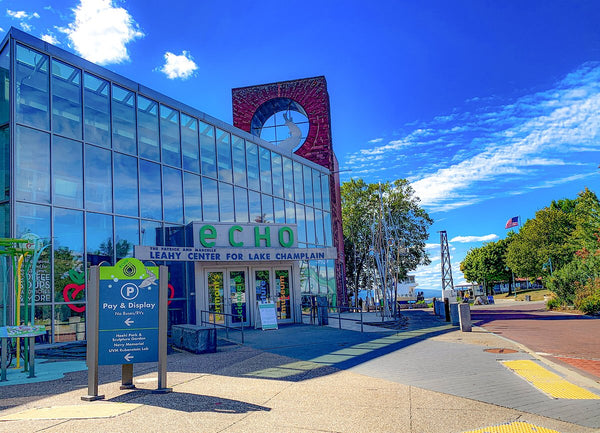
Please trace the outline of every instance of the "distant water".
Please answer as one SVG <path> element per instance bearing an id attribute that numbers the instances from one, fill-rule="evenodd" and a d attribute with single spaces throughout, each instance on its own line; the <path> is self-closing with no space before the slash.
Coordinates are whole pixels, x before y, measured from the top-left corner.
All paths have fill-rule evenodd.
<path id="1" fill-rule="evenodd" d="M 425 299 L 430 299 L 434 297 L 440 298 L 441 296 L 441 290 L 431 289 L 419 289 L 418 286 L 415 290 L 415 294 L 422 291 Z M 359 297 L 363 299 L 365 299 L 367 295 L 367 291 L 366 290 L 363 290 L 359 291 Z M 369 295 L 373 296 L 373 294 L 371 290 Z"/>

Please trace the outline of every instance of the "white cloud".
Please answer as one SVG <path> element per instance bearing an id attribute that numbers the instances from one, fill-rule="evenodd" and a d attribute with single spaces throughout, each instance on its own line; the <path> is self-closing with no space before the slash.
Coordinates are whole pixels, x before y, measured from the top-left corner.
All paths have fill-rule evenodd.
<path id="1" fill-rule="evenodd" d="M 40 38 L 44 41 L 54 45 L 59 45 L 60 43 L 53 35 L 49 34 L 42 34 Z"/>
<path id="2" fill-rule="evenodd" d="M 565 77 L 548 90 L 526 95 L 500 106 L 497 98 L 482 98 L 471 100 L 478 105 L 475 109 L 435 117 L 432 121 L 403 125 L 410 128 L 397 139 L 385 144 L 376 144 L 347 155 L 345 165 L 352 169 L 359 168 L 363 175 L 385 179 L 400 172 L 409 178 L 422 205 L 430 212 L 442 212 L 475 204 L 492 198 L 523 193 L 515 190 L 514 183 L 518 183 L 523 191 L 574 181 L 599 172 L 590 163 L 589 155 L 582 152 L 600 152 L 600 63 L 587 63 Z M 550 172 L 556 180 L 550 183 L 545 180 Z"/>
<path id="3" fill-rule="evenodd" d="M 494 240 L 499 239 L 499 236 L 495 234 L 487 234 L 489 235 L 479 236 L 457 236 L 450 240 L 450 242 L 464 243 L 479 242 L 493 241 Z"/>
<path id="4" fill-rule="evenodd" d="M 126 9 L 114 6 L 112 0 L 80 0 L 80 4 L 74 9 L 75 19 L 68 27 L 58 29 L 68 36 L 71 46 L 83 57 L 93 62 L 100 64 L 120 63 L 129 60 L 127 44 L 145 35 Z"/>
<path id="5" fill-rule="evenodd" d="M 184 80 L 190 78 L 198 68 L 198 67 L 190 55 L 188 51 L 182 51 L 181 56 L 167 51 L 164 55 L 165 63 L 160 69 L 169 79 L 173 79 L 180 78 Z"/>
<path id="6" fill-rule="evenodd" d="M 384 138 L 374 138 L 376 139 L 369 140 L 368 143 L 378 143 L 384 140 L 382 139 Z"/>
<path id="7" fill-rule="evenodd" d="M 33 27 L 29 24 L 24 22 L 20 22 L 19 24 L 22 29 L 27 32 L 31 32 L 33 29 Z"/>

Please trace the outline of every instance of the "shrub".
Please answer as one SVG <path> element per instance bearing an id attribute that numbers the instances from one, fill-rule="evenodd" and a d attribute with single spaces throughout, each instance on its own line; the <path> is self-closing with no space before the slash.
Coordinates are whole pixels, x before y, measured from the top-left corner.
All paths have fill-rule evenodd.
<path id="1" fill-rule="evenodd" d="M 560 308 L 562 304 L 558 298 L 554 298 L 554 297 L 548 300 L 546 305 L 547 309 L 552 310 Z"/>
<path id="2" fill-rule="evenodd" d="M 584 284 L 577 284 L 574 304 L 576 308 L 587 314 L 595 314 L 600 313 L 600 277 L 589 278 Z"/>

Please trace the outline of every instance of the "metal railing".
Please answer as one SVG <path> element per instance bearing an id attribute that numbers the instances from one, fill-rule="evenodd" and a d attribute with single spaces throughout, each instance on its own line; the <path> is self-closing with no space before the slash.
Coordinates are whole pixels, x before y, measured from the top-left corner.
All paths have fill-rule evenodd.
<path id="1" fill-rule="evenodd" d="M 339 329 L 342 329 L 342 321 L 349 321 L 353 322 L 360 323 L 361 327 L 361 333 L 364 332 L 364 320 L 363 313 L 362 309 L 354 307 L 340 307 L 330 306 L 326 307 L 322 306 L 312 305 L 307 308 L 308 312 L 303 311 L 301 316 L 308 316 L 310 319 L 310 324 L 314 325 L 317 321 L 318 313 L 317 308 L 323 308 L 330 312 L 330 311 L 335 314 L 333 310 L 337 310 L 337 318 L 330 316 L 333 320 L 337 319 Z M 342 312 L 348 312 L 353 313 L 360 312 L 360 319 L 347 317 L 342 317 Z M 328 316 L 329 319 L 329 313 Z"/>
<path id="2" fill-rule="evenodd" d="M 211 325 L 215 328 L 219 327 L 221 328 L 225 328 L 226 332 L 226 337 L 229 338 L 229 329 L 241 332 L 241 343 L 244 344 L 244 320 L 243 315 L 239 314 L 235 314 L 211 311 L 207 310 L 200 310 L 200 314 L 201 326 L 206 324 Z M 217 323 L 217 316 L 224 316 L 223 323 Z M 239 319 L 239 322 L 235 322 L 231 321 L 229 317 Z M 205 314 L 209 318 L 205 321 Z M 233 326 L 233 323 L 235 323 L 239 326 Z M 211 319 L 211 314 L 212 316 L 212 322 Z"/>

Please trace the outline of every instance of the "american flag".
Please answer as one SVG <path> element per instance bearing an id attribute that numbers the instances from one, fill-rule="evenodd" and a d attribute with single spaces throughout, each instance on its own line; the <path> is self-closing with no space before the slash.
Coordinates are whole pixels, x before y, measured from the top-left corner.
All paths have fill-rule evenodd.
<path id="1" fill-rule="evenodd" d="M 519 218 L 520 217 L 516 216 L 508 220 L 505 226 L 505 229 L 508 229 L 519 225 Z"/>

